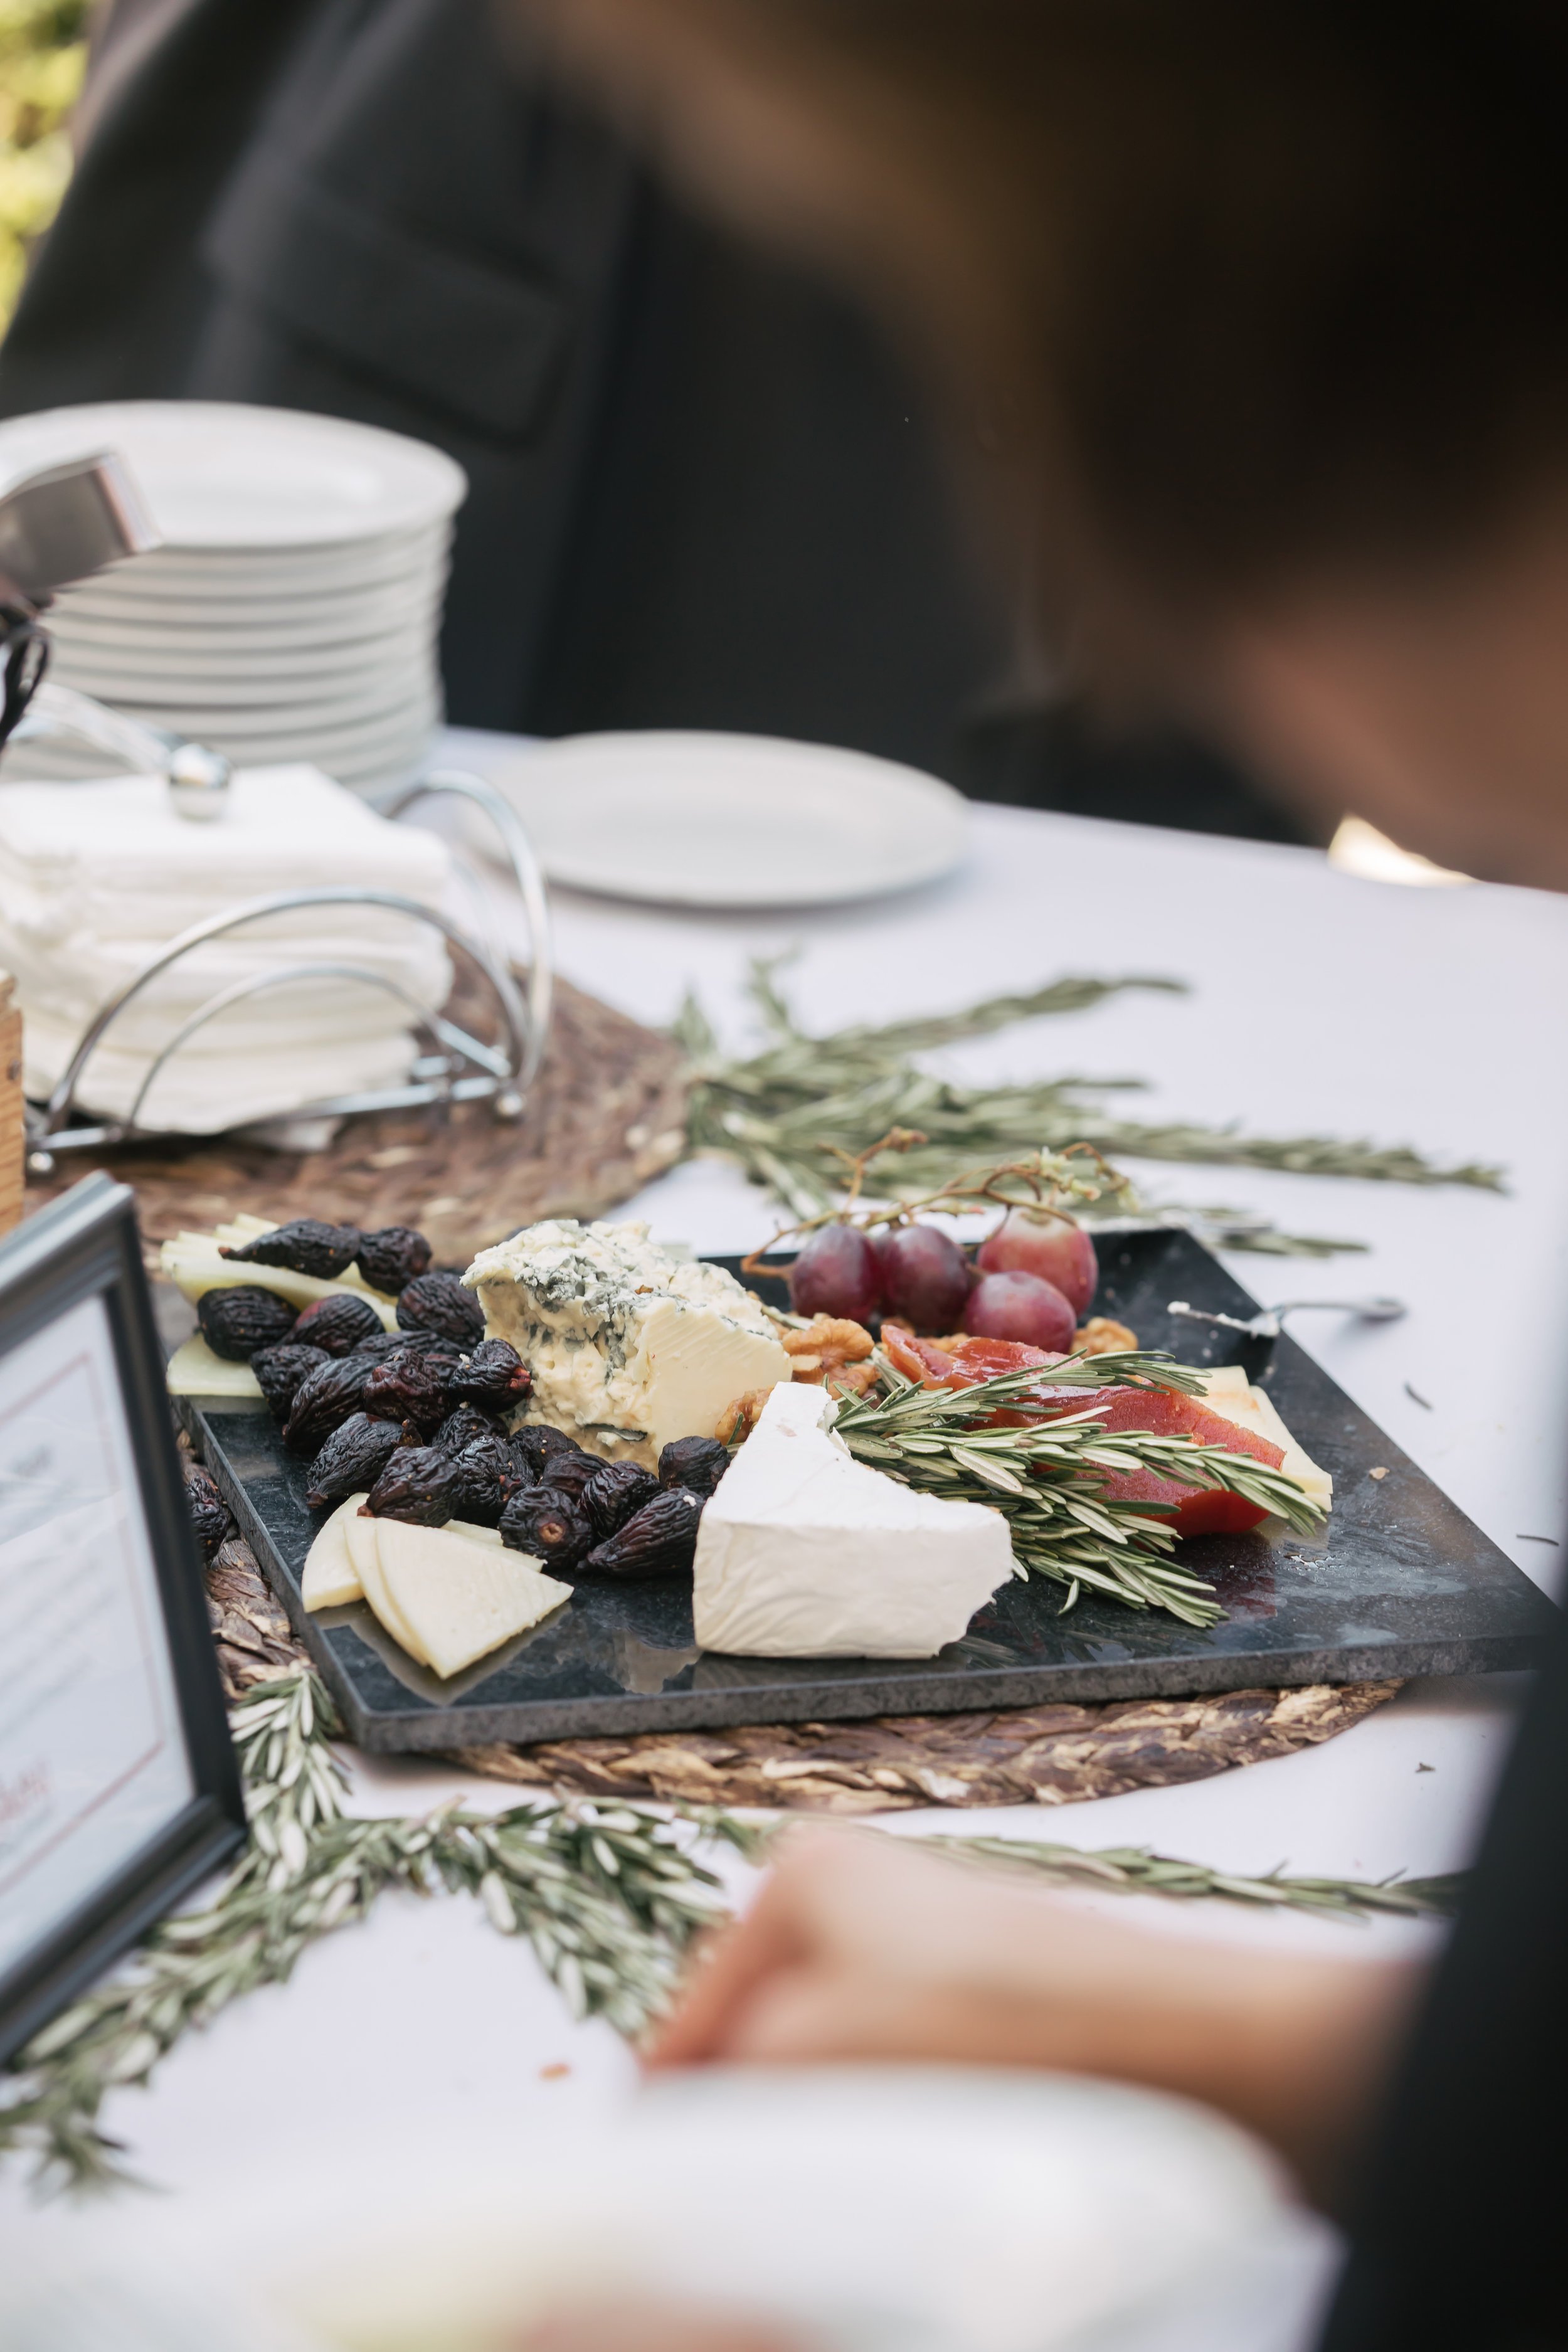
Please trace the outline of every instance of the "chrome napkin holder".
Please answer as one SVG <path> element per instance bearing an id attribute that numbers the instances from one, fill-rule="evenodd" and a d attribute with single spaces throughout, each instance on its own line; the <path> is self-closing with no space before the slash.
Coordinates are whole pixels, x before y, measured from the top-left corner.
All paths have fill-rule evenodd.
<path id="1" fill-rule="evenodd" d="M 552 1013 L 553 963 L 547 896 L 539 866 L 515 809 L 490 784 L 465 771 L 439 769 L 372 800 L 380 814 L 394 820 L 425 797 L 458 796 L 486 813 L 499 835 L 525 910 L 530 975 L 525 996 L 515 986 L 505 945 L 476 937 L 442 913 L 399 895 L 348 886 L 287 892 L 239 903 L 186 929 L 153 956 L 92 1015 L 47 1102 L 26 1107 L 29 1171 L 48 1175 L 58 1154 L 145 1141 L 196 1140 L 185 1131 L 144 1126 L 141 1114 L 158 1076 L 195 1034 L 228 1008 L 267 990 L 302 981 L 370 984 L 405 1005 L 420 1050 L 404 1084 L 310 1102 L 281 1114 L 223 1129 L 289 1146 L 287 1133 L 365 1113 L 488 1099 L 498 1120 L 520 1119 L 544 1053 Z M 59 588 L 159 547 L 161 539 L 123 457 L 108 450 L 38 469 L 0 493 L 0 751 L 9 740 L 64 736 L 124 761 L 132 771 L 165 777 L 174 810 L 189 822 L 220 822 L 229 805 L 233 768 L 226 756 L 46 678 L 50 646 L 43 618 Z M 175 1029 L 145 1072 L 126 1118 L 95 1121 L 78 1108 L 77 1089 L 92 1055 L 123 1011 L 161 974 L 207 942 L 268 916 L 327 906 L 380 907 L 436 929 L 477 968 L 494 1001 L 500 1042 L 488 1045 L 374 969 L 348 961 L 301 960 L 219 990 Z"/>
<path id="2" fill-rule="evenodd" d="M 518 991 L 505 950 L 415 899 L 354 886 L 314 887 L 241 902 L 177 935 L 98 1008 L 47 1102 L 26 1106 L 28 1167 L 37 1175 L 52 1173 L 58 1154 L 142 1142 L 198 1140 L 185 1132 L 142 1124 L 142 1110 L 161 1071 L 202 1028 L 232 1006 L 266 991 L 306 980 L 375 986 L 403 1003 L 420 1049 L 404 1084 L 317 1100 L 222 1132 L 247 1134 L 288 1147 L 286 1131 L 366 1113 L 488 1100 L 498 1121 L 521 1118 L 545 1050 L 552 1014 L 553 958 L 548 900 L 542 871 L 516 811 L 494 787 L 468 771 L 438 769 L 374 799 L 377 813 L 392 821 L 422 799 L 445 796 L 464 799 L 488 815 L 503 845 L 529 928 L 527 991 Z M 296 910 L 331 906 L 378 907 L 425 924 L 470 961 L 487 984 L 498 1016 L 499 1043 L 488 1045 L 440 1013 L 432 1013 L 386 974 L 349 961 L 302 960 L 221 989 L 183 1021 L 151 1063 L 124 1119 L 92 1120 L 78 1108 L 77 1090 L 92 1055 L 123 1011 L 161 974 L 205 943 L 257 920 Z M 43 684 L 16 735 L 69 735 L 168 778 L 177 808 L 197 821 L 222 817 L 233 769 L 223 756 L 123 715 L 70 689 Z"/>

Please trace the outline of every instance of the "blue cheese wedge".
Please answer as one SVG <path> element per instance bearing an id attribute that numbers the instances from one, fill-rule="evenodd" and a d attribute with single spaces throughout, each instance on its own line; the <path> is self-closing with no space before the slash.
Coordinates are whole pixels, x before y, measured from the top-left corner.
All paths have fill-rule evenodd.
<path id="1" fill-rule="evenodd" d="M 802 1383 L 773 1389 L 754 1428 L 705 1507 L 696 1546 L 694 1601 L 695 1638 L 704 1648 L 749 1655 L 929 1657 L 963 1635 L 975 1612 L 1016 1572 L 1006 1522 L 991 1507 L 919 1493 L 854 1458 L 829 1425 L 836 1404 L 824 1387 Z"/>
<path id="2" fill-rule="evenodd" d="M 526 1418 L 559 1427 L 601 1457 L 656 1467 L 660 1447 L 675 1437 L 710 1434 L 722 1410 L 742 1393 L 790 1381 L 793 1368 L 762 1305 L 726 1272 L 650 1243 L 647 1225 L 552 1220 L 533 1225 L 478 1256 L 464 1278 L 484 1307 L 488 1335 L 509 1340 L 530 1367 L 533 1382 Z"/>

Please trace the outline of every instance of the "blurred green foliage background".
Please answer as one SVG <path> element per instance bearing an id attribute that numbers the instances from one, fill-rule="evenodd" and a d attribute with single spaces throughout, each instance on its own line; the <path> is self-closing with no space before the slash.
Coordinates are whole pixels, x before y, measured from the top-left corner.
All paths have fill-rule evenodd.
<path id="1" fill-rule="evenodd" d="M 51 223 L 69 179 L 72 158 L 66 121 L 80 87 L 86 58 L 86 30 L 92 0 L 0 0 L 0 333 L 10 320 L 25 276 L 29 243 Z"/>

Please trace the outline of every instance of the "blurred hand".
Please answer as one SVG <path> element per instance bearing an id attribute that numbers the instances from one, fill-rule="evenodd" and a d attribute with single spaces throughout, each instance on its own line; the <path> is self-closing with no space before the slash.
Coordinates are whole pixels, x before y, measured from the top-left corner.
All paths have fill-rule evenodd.
<path id="1" fill-rule="evenodd" d="M 816 1825 L 789 1832 L 752 1911 L 698 1955 L 678 2008 L 651 2040 L 647 2063 L 655 2070 L 691 2063 L 894 2060 L 1037 2066 L 1107 2076 L 1189 2095 L 1218 2107 L 1272 2140 L 1313 2189 L 1327 2189 L 1380 2084 L 1413 1989 L 1409 1969 L 1303 1959 L 1161 1936 L 1093 1916 L 1038 1887 L 921 1851 L 914 1842 Z"/>

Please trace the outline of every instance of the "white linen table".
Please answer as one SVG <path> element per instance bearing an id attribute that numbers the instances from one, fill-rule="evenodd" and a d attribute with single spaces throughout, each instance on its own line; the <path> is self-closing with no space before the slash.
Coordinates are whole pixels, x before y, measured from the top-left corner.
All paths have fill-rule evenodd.
<path id="1" fill-rule="evenodd" d="M 1510 1171 L 1506 1195 L 1144 1164 L 1137 1172 L 1156 1196 L 1256 1205 L 1287 1227 L 1364 1239 L 1370 1254 L 1321 1262 L 1237 1256 L 1232 1270 L 1262 1298 L 1392 1292 L 1412 1311 L 1389 1326 L 1307 1316 L 1292 1333 L 1532 1578 L 1553 1590 L 1563 1528 L 1568 1111 L 1552 1047 L 1568 987 L 1568 903 L 1542 894 L 1491 887 L 1408 889 L 1346 877 L 1312 852 L 977 807 L 969 862 L 948 880 L 900 898 L 827 912 L 731 919 L 556 897 L 557 960 L 564 975 L 647 1024 L 666 1023 L 690 985 L 728 1040 L 748 1034 L 742 984 L 749 957 L 799 950 L 785 983 L 808 1027 L 935 1011 L 1068 972 L 1173 974 L 1191 994 L 1126 993 L 1081 1016 L 1035 1022 L 951 1052 L 950 1066 L 970 1076 L 1081 1072 L 1149 1077 L 1133 1107 L 1277 1132 L 1321 1132 L 1411 1142 L 1441 1160 L 1497 1160 Z M 525 1948 L 497 1937 L 473 1904 L 384 1897 L 370 1920 L 308 1952 L 290 1984 L 247 2000 L 173 2053 L 147 2090 L 115 2094 L 107 2118 L 150 2175 L 177 2193 L 252 2168 L 339 2160 L 389 2135 L 418 2149 L 472 2133 L 531 2135 L 626 2098 L 633 2063 L 603 2025 L 573 2026 Z M 970 1827 L 1100 1845 L 1143 1843 L 1235 1870 L 1423 1875 L 1464 1864 L 1501 1756 L 1519 1677 L 1410 1685 L 1395 1702 L 1327 1746 L 1200 1783 L 1062 1808 L 895 1816 L 899 1834 Z M 724 1165 L 689 1162 L 626 1205 L 663 1237 L 721 1252 L 754 1247 L 774 1228 L 770 1205 Z M 1078 1896 L 1160 1931 L 1369 1956 L 1430 1946 L 1433 1929 L 1392 1921 L 1356 1931 L 1306 1917 Z M 423 1763 L 357 1759 L 353 1802 L 363 1811 L 415 1810 L 452 1794 L 499 1807 L 516 1792 Z M 480 767 L 513 743 L 451 730 L 447 755 Z M 23 2196 L 15 2170 L 0 2185 L 0 2217 Z M 49 2225 L 92 2231 L 91 2210 Z"/>

